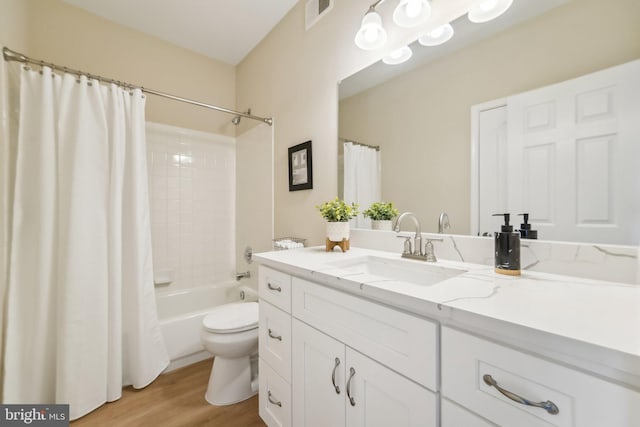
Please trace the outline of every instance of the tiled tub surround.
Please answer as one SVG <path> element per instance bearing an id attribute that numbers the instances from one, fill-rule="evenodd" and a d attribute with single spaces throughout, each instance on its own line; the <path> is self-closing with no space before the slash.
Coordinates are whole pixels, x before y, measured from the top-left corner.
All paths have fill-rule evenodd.
<path id="1" fill-rule="evenodd" d="M 154 269 L 156 273 L 172 272 L 173 283 L 168 286 L 161 286 L 161 290 L 177 290 L 226 282 L 232 278 L 235 270 L 235 144 L 233 138 L 164 125 L 150 123 L 147 127 L 147 143 L 153 252 Z"/>
<path id="2" fill-rule="evenodd" d="M 520 367 L 512 365 L 509 369 L 519 375 L 528 372 L 530 382 L 545 377 L 562 391 L 565 386 L 571 389 L 567 394 L 581 396 L 578 405 L 582 408 L 575 413 L 563 402 L 562 418 L 550 417 L 566 425 L 566 415 L 581 414 L 584 421 L 584 408 L 597 407 L 596 401 L 609 398 L 601 388 L 580 390 L 581 380 L 573 380 L 571 375 L 584 375 L 588 381 L 604 381 L 603 386 L 623 385 L 617 390 L 626 397 L 615 402 L 617 409 L 612 419 L 640 420 L 640 413 L 634 408 L 640 400 L 640 286 L 578 278 L 524 270 L 521 277 L 504 276 L 494 273 L 492 266 L 448 261 L 440 261 L 430 265 L 465 270 L 462 274 L 431 285 L 384 279 L 349 269 L 349 261 L 369 256 L 398 262 L 427 264 L 421 261 L 402 260 L 399 254 L 368 249 L 355 248 L 346 253 L 327 252 L 321 247 L 258 254 L 254 257 L 260 264 L 289 275 L 426 318 L 439 322 L 442 338 L 441 349 L 443 410 L 456 400 L 457 386 L 446 373 L 451 373 L 452 363 L 463 363 L 474 358 L 464 344 L 452 353 L 455 331 L 466 331 L 497 350 L 481 357 L 492 358 L 518 349 L 517 358 L 532 359 Z M 526 413 L 518 404 L 504 400 L 498 417 L 515 410 L 510 416 Z M 469 383 L 469 393 L 477 393 L 481 400 L 496 390 L 486 390 L 481 381 Z M 531 371 L 536 364 L 549 362 L 556 367 L 540 371 L 541 377 Z M 474 408 L 458 400 L 456 403 L 488 418 L 493 419 L 482 407 Z M 584 402 L 592 393 L 597 396 L 593 404 Z M 551 374 L 557 368 L 567 371 L 558 377 Z M 590 420 L 582 425 L 605 425 Z M 518 425 L 543 425 L 537 421 Z M 630 425 L 616 420 L 612 425 Z M 504 363 L 516 360 L 508 356 Z M 541 413 L 533 410 L 532 415 L 537 416 Z M 489 406 L 496 400 L 490 397 Z"/>
<path id="3" fill-rule="evenodd" d="M 640 262 L 638 258 L 639 248 L 630 246 L 603 244 L 593 244 L 531 240 L 523 240 L 521 242 L 521 265 L 523 270 L 550 273 L 622 283 L 640 284 Z M 481 237 L 458 235 L 423 233 L 423 243 L 430 237 L 443 238 L 443 242 L 433 241 L 435 253 L 438 259 L 494 266 L 494 237 Z M 350 241 L 353 246 L 401 253 L 403 249 L 403 241 L 397 238 L 395 232 L 378 231 L 362 229 L 352 229 Z M 412 235 L 415 233 L 401 232 L 402 235 Z"/>

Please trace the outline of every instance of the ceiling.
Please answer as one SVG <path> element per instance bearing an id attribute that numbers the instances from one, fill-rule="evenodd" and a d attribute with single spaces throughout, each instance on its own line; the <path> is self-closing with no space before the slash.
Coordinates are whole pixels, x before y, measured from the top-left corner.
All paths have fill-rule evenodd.
<path id="1" fill-rule="evenodd" d="M 105 0 L 63 0 L 68 3 L 94 14 L 123 25 L 229 64 L 236 65 L 266 36 L 299 0 Z"/>

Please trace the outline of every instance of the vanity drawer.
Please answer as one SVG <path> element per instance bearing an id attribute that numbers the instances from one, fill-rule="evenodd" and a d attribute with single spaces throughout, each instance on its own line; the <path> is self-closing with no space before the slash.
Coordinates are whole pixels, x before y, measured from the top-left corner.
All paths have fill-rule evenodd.
<path id="1" fill-rule="evenodd" d="M 259 296 L 287 313 L 291 313 L 291 276 L 264 266 L 259 266 Z"/>
<path id="2" fill-rule="evenodd" d="M 627 427 L 640 425 L 640 393 L 564 366 L 448 327 L 443 327 L 441 336 L 442 354 L 442 395 L 499 425 L 524 427 L 528 426 L 587 427 Z M 485 375 L 490 375 L 499 387 L 533 402 L 553 402 L 558 408 L 558 414 L 551 414 L 546 409 L 523 405 L 507 398 L 494 387 L 487 384 L 483 379 Z"/>
<path id="3" fill-rule="evenodd" d="M 496 427 L 496 425 L 485 420 L 446 399 L 441 399 L 441 427 Z"/>
<path id="4" fill-rule="evenodd" d="M 437 392 L 437 328 L 434 322 L 320 285 L 294 277 L 292 281 L 292 312 L 295 317 L 331 336 L 401 374 L 432 390 Z"/>
<path id="5" fill-rule="evenodd" d="M 259 415 L 269 427 L 287 427 L 291 426 L 291 386 L 282 378 L 261 358 L 259 360 Z"/>
<path id="6" fill-rule="evenodd" d="M 291 316 L 261 299 L 260 304 L 259 335 L 259 354 L 285 381 L 290 382 L 291 374 Z"/>

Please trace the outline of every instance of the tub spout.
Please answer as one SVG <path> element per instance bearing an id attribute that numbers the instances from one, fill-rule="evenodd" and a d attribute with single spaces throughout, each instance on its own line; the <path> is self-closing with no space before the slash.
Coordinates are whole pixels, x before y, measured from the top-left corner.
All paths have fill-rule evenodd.
<path id="1" fill-rule="evenodd" d="M 236 273 L 235 276 L 237 281 L 239 281 L 244 278 L 250 278 L 251 276 L 250 271 L 245 271 L 247 272 Z"/>

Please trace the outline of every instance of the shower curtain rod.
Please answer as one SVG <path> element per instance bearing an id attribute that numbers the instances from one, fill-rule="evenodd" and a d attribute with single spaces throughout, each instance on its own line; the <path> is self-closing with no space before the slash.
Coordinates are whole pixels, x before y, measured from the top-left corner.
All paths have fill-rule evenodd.
<path id="1" fill-rule="evenodd" d="M 139 89 L 144 93 L 158 96 L 222 112 L 255 120 L 261 121 L 271 126 L 273 123 L 273 118 L 265 118 L 249 114 L 244 112 L 240 112 L 217 106 L 181 97 L 120 81 L 92 74 L 47 62 L 40 60 L 34 59 L 3 46 L 3 56 L 5 61 L 14 61 L 22 63 L 48 67 L 55 71 L 78 75 L 83 75 L 90 79 L 97 80 L 104 83 L 112 83 L 128 89 Z"/>
<path id="2" fill-rule="evenodd" d="M 363 143 L 355 141 L 354 140 L 341 137 L 339 137 L 339 140 L 345 143 L 349 142 L 350 143 L 357 145 L 363 146 L 374 149 L 377 151 L 380 151 L 380 146 L 376 146 Z"/>

